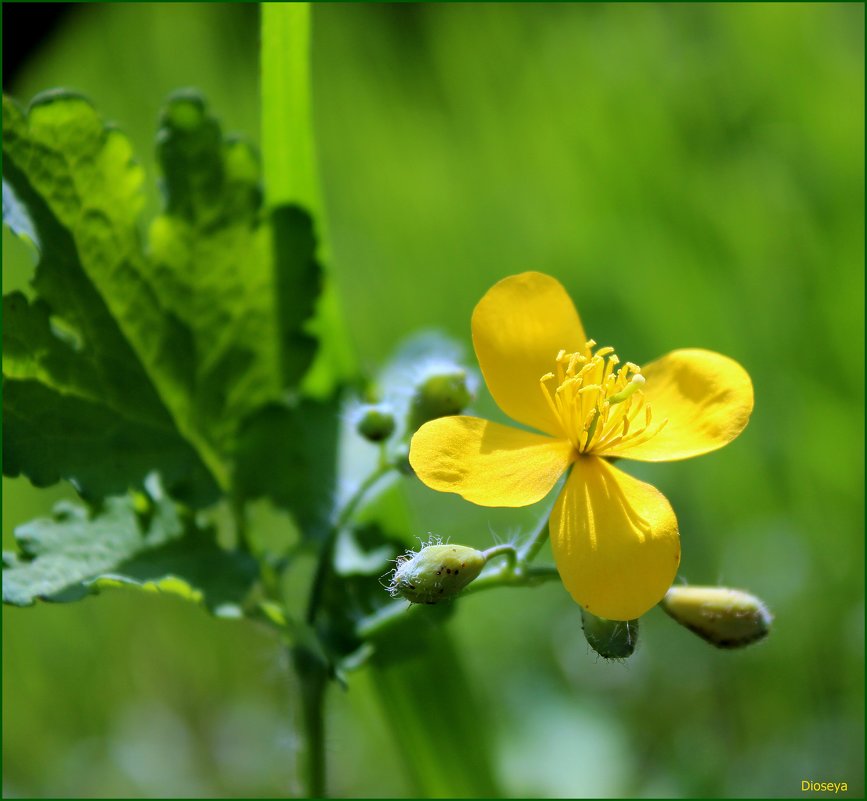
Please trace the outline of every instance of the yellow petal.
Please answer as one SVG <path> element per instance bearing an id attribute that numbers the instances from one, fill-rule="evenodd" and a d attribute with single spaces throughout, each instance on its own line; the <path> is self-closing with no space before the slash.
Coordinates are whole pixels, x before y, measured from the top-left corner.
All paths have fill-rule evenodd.
<path id="1" fill-rule="evenodd" d="M 552 277 L 536 272 L 528 272 L 503 279 L 491 288 L 476 306 L 472 318 L 472 332 L 475 351 L 488 388 L 499 407 L 513 419 L 554 436 L 561 436 L 563 432 L 543 397 L 540 387 L 540 378 L 554 369 L 556 356 L 562 348 L 571 353 L 583 349 L 586 338 L 580 319 L 570 298 L 561 284 Z"/>
<path id="2" fill-rule="evenodd" d="M 438 491 L 457 493 L 467 500 L 483 506 L 521 507 L 535 503 L 545 497 L 568 466 L 573 457 L 573 449 L 569 442 L 535 434 L 472 417 L 454 416 L 435 419 L 423 425 L 412 437 L 409 459 L 413 470 L 426 485 Z"/>
<path id="3" fill-rule="evenodd" d="M 582 457 L 577 459 L 563 492 L 555 505 L 550 522 L 551 541 L 558 570 L 565 586 L 576 602 L 596 616 L 616 620 L 631 620 L 639 617 L 660 601 L 673 582 L 680 560 L 680 545 L 676 518 L 666 498 L 655 488 L 629 476 L 601 459 L 593 457 Z"/>
<path id="4" fill-rule="evenodd" d="M 651 429 L 664 420 L 668 421 L 659 433 L 642 443 L 636 445 L 624 444 L 601 454 L 645 461 L 670 461 L 688 458 L 718 449 L 737 437 L 747 424 L 754 406 L 752 380 L 741 365 L 726 356 L 710 351 L 698 349 L 683 349 L 674 351 L 647 365 L 641 370 L 646 380 L 643 390 L 652 408 Z"/>

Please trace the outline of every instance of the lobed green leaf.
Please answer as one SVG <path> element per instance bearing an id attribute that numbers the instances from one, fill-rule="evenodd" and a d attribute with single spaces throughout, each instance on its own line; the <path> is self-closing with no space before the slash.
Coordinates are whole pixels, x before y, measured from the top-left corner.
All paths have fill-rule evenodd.
<path id="1" fill-rule="evenodd" d="M 158 148 L 165 186 L 165 211 L 151 223 L 147 247 L 139 234 L 143 176 L 126 137 L 103 122 L 88 100 L 64 91 L 36 97 L 27 113 L 4 96 L 3 121 L 4 219 L 15 233 L 36 243 L 39 253 L 32 302 L 18 292 L 4 299 L 4 474 L 24 474 L 41 487 L 66 477 L 88 498 L 99 498 L 142 485 L 146 473 L 157 469 L 171 494 L 200 507 L 228 490 L 239 427 L 266 405 L 282 402 L 300 383 L 315 356 L 316 340 L 305 332 L 320 290 L 321 270 L 316 260 L 312 220 L 300 207 L 262 211 L 258 157 L 248 143 L 224 137 L 199 96 L 188 92 L 171 97 L 161 119 Z"/>
<path id="2" fill-rule="evenodd" d="M 205 605 L 216 614 L 234 617 L 241 615 L 244 602 L 258 573 L 255 561 L 246 554 L 223 550 L 217 545 L 214 532 L 200 527 L 179 515 L 177 507 L 158 492 L 155 497 L 109 497 L 99 512 L 92 513 L 83 507 L 64 502 L 58 505 L 52 518 L 34 520 L 16 529 L 15 536 L 20 549 L 19 554 L 4 554 L 3 603 L 21 606 L 31 605 L 38 599 L 60 602 L 73 601 L 106 588 L 124 586 L 173 594 Z"/>
<path id="3" fill-rule="evenodd" d="M 314 257 L 315 245 L 311 218 L 298 207 L 281 207 L 266 215 L 262 210 L 258 158 L 249 145 L 239 140 L 223 140 L 217 123 L 198 96 L 187 92 L 172 97 L 163 114 L 158 139 L 158 150 L 165 179 L 166 211 L 150 225 L 148 271 L 168 310 L 188 331 L 187 389 L 177 403 L 221 454 L 229 453 L 239 422 L 259 407 L 280 400 L 286 390 L 296 386 L 312 362 L 317 342 L 304 332 L 305 323 L 313 314 L 320 287 L 320 269 Z"/>

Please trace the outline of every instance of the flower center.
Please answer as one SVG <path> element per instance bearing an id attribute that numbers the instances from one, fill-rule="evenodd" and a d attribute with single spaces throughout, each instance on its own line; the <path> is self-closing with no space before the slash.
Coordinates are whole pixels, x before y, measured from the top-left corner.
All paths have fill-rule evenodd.
<path id="1" fill-rule="evenodd" d="M 620 360 L 612 347 L 604 347 L 592 352 L 597 342 L 590 340 L 585 344 L 583 352 L 568 353 L 561 349 L 555 360 L 555 372 L 549 372 L 540 379 L 542 393 L 565 434 L 579 453 L 603 452 L 619 446 L 640 444 L 655 436 L 666 424 L 668 419 L 651 428 L 652 409 L 643 392 L 645 381 L 638 365 L 628 362 L 618 367 Z"/>

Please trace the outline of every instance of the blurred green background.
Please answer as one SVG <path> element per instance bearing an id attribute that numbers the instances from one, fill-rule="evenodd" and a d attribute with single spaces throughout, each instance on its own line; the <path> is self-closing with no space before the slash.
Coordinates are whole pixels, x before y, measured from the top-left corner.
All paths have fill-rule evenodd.
<path id="1" fill-rule="evenodd" d="M 794 796 L 804 780 L 848 782 L 851 796 L 864 792 L 864 5 L 818 4 L 316 5 L 314 12 L 315 109 L 334 270 L 353 339 L 366 369 L 376 370 L 404 337 L 422 328 L 439 327 L 468 345 L 471 309 L 487 288 L 502 276 L 533 268 L 556 275 L 573 295 L 590 336 L 640 364 L 676 347 L 701 346 L 729 354 L 748 368 L 756 387 L 756 412 L 744 435 L 719 453 L 677 464 L 625 466 L 666 493 L 681 520 L 684 580 L 747 588 L 765 598 L 777 619 L 768 641 L 739 653 L 715 651 L 655 610 L 643 620 L 639 652 L 624 665 L 598 662 L 582 638 L 578 611 L 560 585 L 480 594 L 462 601 L 450 626 L 486 709 L 504 793 L 511 796 Z M 3 790 L 5 796 L 285 795 L 291 788 L 293 690 L 277 642 L 253 627 L 214 619 L 180 601 L 121 592 L 72 604 L 3 611 Z M 6 89 L 22 100 L 55 85 L 80 89 L 128 133 L 149 170 L 157 112 L 171 89 L 201 87 L 228 129 L 258 136 L 257 9 L 253 5 L 99 4 L 77 6 Z M 385 796 L 412 792 L 366 674 L 352 674 L 349 691 L 332 690 L 328 713 L 329 782 L 335 795 Z M 408 492 L 417 529 L 480 545 L 511 536 L 541 511 L 486 510 L 416 485 Z M 43 491 L 3 479 L 3 543 L 10 548 L 14 526 L 46 511 L 68 488 Z M 30 268 L 25 250 L 4 233 L 4 291 L 20 285 Z M 486 416 L 499 414 L 483 391 L 475 407 Z"/>

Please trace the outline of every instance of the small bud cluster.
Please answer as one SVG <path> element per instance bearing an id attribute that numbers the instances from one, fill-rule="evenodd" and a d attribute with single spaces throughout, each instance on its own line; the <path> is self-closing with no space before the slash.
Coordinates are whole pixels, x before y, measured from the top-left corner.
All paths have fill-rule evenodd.
<path id="1" fill-rule="evenodd" d="M 423 545 L 418 552 L 409 551 L 405 555 L 398 557 L 389 587 L 391 594 L 419 604 L 435 604 L 455 597 L 469 584 L 479 576 L 486 562 L 486 557 L 482 552 L 467 546 L 444 544 L 438 539 Z"/>
<path id="2" fill-rule="evenodd" d="M 473 382 L 465 369 L 457 363 L 440 360 L 435 360 L 416 369 L 403 388 L 398 391 L 385 391 L 386 401 L 365 403 L 352 412 L 356 432 L 372 443 L 384 443 L 398 431 L 402 440 L 407 440 L 425 423 L 441 417 L 459 414 L 464 411 L 473 398 Z M 379 393 L 371 388 L 374 397 Z"/>

